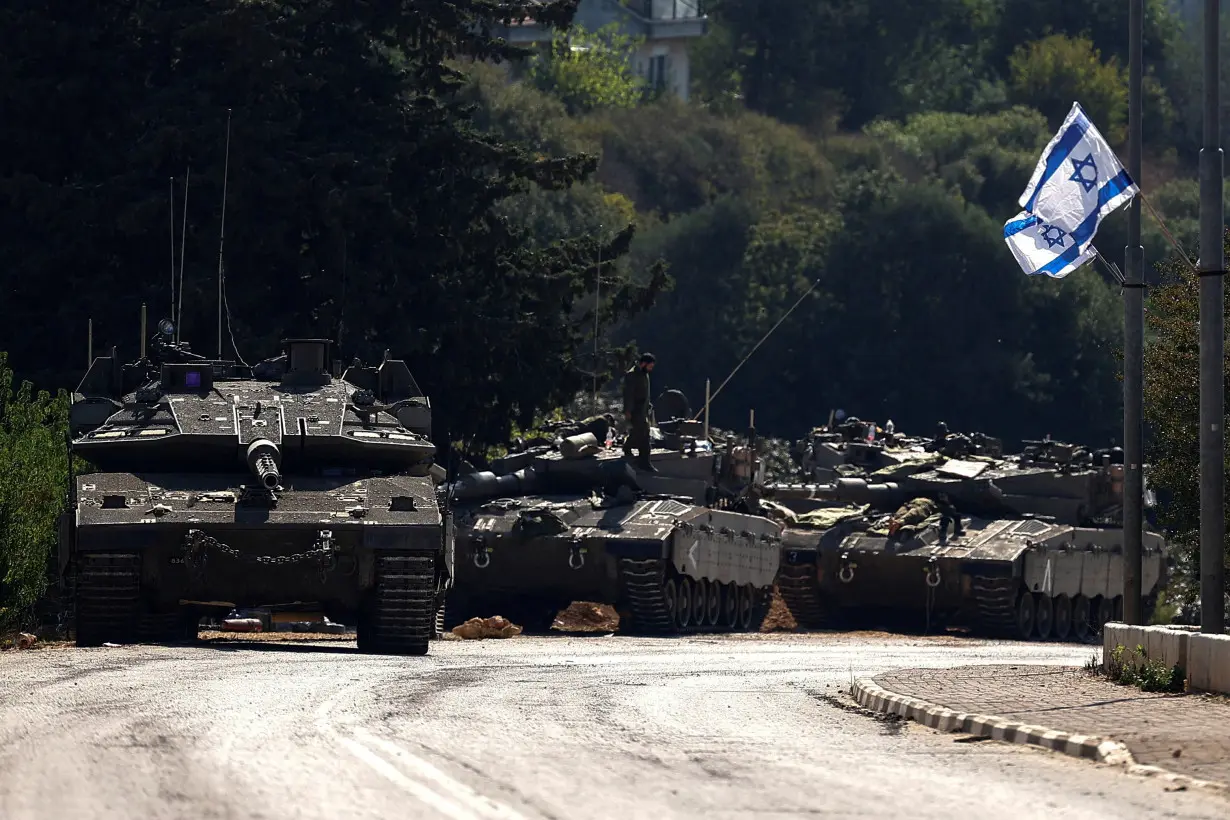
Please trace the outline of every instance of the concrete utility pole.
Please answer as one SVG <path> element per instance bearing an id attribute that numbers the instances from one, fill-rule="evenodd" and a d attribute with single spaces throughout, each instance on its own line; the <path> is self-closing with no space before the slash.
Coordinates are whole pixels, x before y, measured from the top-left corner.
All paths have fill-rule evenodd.
<path id="1" fill-rule="evenodd" d="M 1123 622 L 1139 626 L 1143 619 L 1141 596 L 1143 538 L 1143 359 L 1144 301 L 1143 248 L 1141 244 L 1141 203 L 1138 195 L 1129 204 L 1129 243 L 1125 249 L 1124 314 L 1124 486 L 1123 523 L 1124 529 Z M 1143 0 L 1129 0 L 1129 141 L 1128 172 L 1137 184 L 1141 184 L 1142 131 L 1142 74 Z"/>
<path id="2" fill-rule="evenodd" d="M 1225 272 L 1223 234 L 1223 153 L 1220 146 L 1219 32 L 1220 0 L 1204 0 L 1204 83 L 1203 142 L 1199 166 L 1200 200 L 1200 471 L 1200 548 L 1202 633 L 1222 633 L 1225 627 L 1224 584 L 1224 405 L 1223 390 L 1224 368 L 1224 278 Z"/>

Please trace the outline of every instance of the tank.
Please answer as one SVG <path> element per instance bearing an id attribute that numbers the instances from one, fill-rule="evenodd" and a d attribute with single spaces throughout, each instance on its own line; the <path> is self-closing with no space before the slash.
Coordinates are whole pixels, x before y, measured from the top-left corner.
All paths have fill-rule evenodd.
<path id="1" fill-rule="evenodd" d="M 139 361 L 122 365 L 115 352 L 94 359 L 74 395 L 70 416 L 71 450 L 90 464 L 90 471 L 72 477 L 70 512 L 61 525 L 61 565 L 75 580 L 75 631 L 78 645 L 180 639 L 195 636 L 201 617 L 244 608 L 269 608 L 275 620 L 330 620 L 355 626 L 360 650 L 394 654 L 425 655 L 452 572 L 452 523 L 437 494 L 445 473 L 433 464 L 430 403 L 403 360 L 386 357 L 377 367 L 355 362 L 343 372 L 327 339 L 287 339 L 281 355 L 250 366 L 200 356 L 173 340 L 174 327 L 165 319 Z"/>
<path id="2" fill-rule="evenodd" d="M 904 454 L 884 445 L 875 459 L 892 462 L 861 476 L 843 476 L 827 484 L 784 484 L 765 487 L 765 505 L 784 526 L 782 570 L 778 582 L 783 600 L 801 626 L 812 628 L 839 626 L 852 616 L 893 613 L 904 618 L 915 628 L 926 629 L 940 622 L 965 623 L 986 634 L 1023 639 L 1084 640 L 1121 613 L 1123 574 L 1121 513 L 1123 470 L 1121 450 L 1091 450 L 1064 442 L 1032 441 L 1015 456 L 975 453 L 977 435 L 929 447 L 906 443 Z M 1141 588 L 1147 611 L 1166 581 L 1166 546 L 1160 534 L 1145 532 Z M 950 524 L 941 531 L 945 498 L 962 522 L 962 534 L 954 535 Z"/>
<path id="3" fill-rule="evenodd" d="M 462 477 L 455 486 L 458 554 L 456 587 L 450 592 L 446 628 L 472 616 L 505 615 L 530 630 L 548 630 L 557 612 L 576 600 L 612 604 L 620 614 L 620 633 L 663 635 L 697 631 L 757 631 L 767 614 L 772 587 L 779 566 L 781 526 L 770 519 L 744 511 L 745 494 L 760 468 L 752 444 L 736 446 L 732 439 L 718 454 L 705 438 L 702 424 L 675 418 L 652 428 L 654 474 L 633 470 L 619 447 L 607 446 L 606 430 L 575 432 L 587 425 L 573 426 L 558 441 L 495 460 L 491 470 Z"/>

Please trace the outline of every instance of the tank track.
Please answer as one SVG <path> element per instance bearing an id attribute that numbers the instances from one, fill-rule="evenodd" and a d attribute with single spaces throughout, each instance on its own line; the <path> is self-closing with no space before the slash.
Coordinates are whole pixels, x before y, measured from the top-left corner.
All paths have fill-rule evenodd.
<path id="1" fill-rule="evenodd" d="M 357 637 L 360 651 L 387 654 L 425 655 L 436 629 L 438 608 L 435 586 L 435 555 L 392 554 L 376 556 L 375 581 L 369 608 L 360 624 Z"/>
<path id="2" fill-rule="evenodd" d="M 974 576 L 972 584 L 972 594 L 977 608 L 980 631 L 998 637 L 1017 637 L 1016 614 L 1016 606 L 1020 585 L 1019 578 L 991 578 L 983 576 Z"/>
<path id="3" fill-rule="evenodd" d="M 744 631 L 725 626 L 695 625 L 682 629 L 676 624 L 674 615 L 668 607 L 664 592 L 668 569 L 668 563 L 662 559 L 625 559 L 620 561 L 620 598 L 625 602 L 632 621 L 631 628 L 620 628 L 624 632 L 642 635 L 673 635 L 683 633 L 715 633 Z M 772 588 L 757 590 L 752 606 L 750 632 L 757 632 L 768 614 L 772 599 Z"/>
<path id="4" fill-rule="evenodd" d="M 138 639 L 141 617 L 140 595 L 141 557 L 133 553 L 83 553 L 77 557 L 75 617 L 75 633 L 78 646 L 99 646 L 106 642 L 131 643 Z"/>
<path id="5" fill-rule="evenodd" d="M 666 563 L 660 559 L 647 559 L 641 560 L 624 558 L 620 562 L 620 574 L 621 598 L 626 601 L 632 617 L 632 630 L 619 630 L 645 635 L 664 635 L 677 633 L 672 612 L 668 609 L 663 590 L 666 577 Z"/>
<path id="6" fill-rule="evenodd" d="M 823 599 L 814 565 L 801 565 L 797 566 L 783 565 L 777 580 L 778 591 L 785 605 L 801 629 L 822 629 L 832 626 L 833 619 L 829 610 Z"/>

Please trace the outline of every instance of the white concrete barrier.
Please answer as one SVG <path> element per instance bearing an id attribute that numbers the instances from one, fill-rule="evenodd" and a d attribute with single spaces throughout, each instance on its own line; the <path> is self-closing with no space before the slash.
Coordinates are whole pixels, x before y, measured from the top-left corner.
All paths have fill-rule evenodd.
<path id="1" fill-rule="evenodd" d="M 1171 629 L 1166 626 L 1135 626 L 1117 622 L 1110 622 L 1105 625 L 1103 632 L 1103 670 L 1117 646 L 1124 647 L 1124 659 L 1139 663 L 1144 660 L 1134 655 L 1137 647 L 1142 647 L 1148 659 L 1162 662 L 1168 667 L 1178 666 L 1184 670 L 1188 670 L 1190 641 L 1194 635 L 1190 631 Z"/>
<path id="2" fill-rule="evenodd" d="M 1230 694 L 1230 635 L 1204 634 L 1196 634 L 1191 637 L 1190 654 L 1190 665 L 1188 676 L 1190 688 L 1215 693 Z"/>
<path id="3" fill-rule="evenodd" d="M 1103 670 L 1117 647 L 1124 647 L 1124 660 L 1139 664 L 1143 660 L 1134 654 L 1138 646 L 1143 647 L 1149 660 L 1161 661 L 1168 667 L 1178 666 L 1186 672 L 1188 689 L 1230 695 L 1230 634 L 1213 635 L 1200 633 L 1197 626 L 1134 626 L 1116 622 L 1105 624 L 1103 635 Z"/>

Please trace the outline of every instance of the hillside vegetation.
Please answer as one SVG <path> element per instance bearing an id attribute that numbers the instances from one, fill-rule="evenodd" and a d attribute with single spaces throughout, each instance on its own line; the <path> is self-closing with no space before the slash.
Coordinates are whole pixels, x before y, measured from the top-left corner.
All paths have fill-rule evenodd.
<path id="1" fill-rule="evenodd" d="M 97 351 L 117 343 L 124 358 L 135 354 L 139 304 L 170 310 L 170 177 L 179 221 L 188 182 L 182 328 L 199 351 L 263 359 L 285 335 L 333 337 L 343 358 L 403 355 L 432 397 L 440 436 L 476 455 L 625 367 L 635 348 L 656 353 L 655 390 L 677 386 L 699 407 L 706 378 L 718 384 L 806 290 L 815 289 L 727 386 L 712 408 L 715 425 L 739 429 L 753 408 L 763 434 L 795 437 L 837 408 L 907 430 L 980 430 L 1014 440 L 1046 434 L 1100 446 L 1121 438 L 1121 299 L 1105 273 L 1090 266 L 1061 281 L 1025 278 L 1002 241 L 1002 230 L 1039 154 L 1075 98 L 1121 150 L 1126 129 L 1127 4 L 1108 0 L 834 0 L 814 3 L 709 0 L 710 33 L 691 45 L 692 87 L 688 103 L 646 89 L 625 58 L 638 44 L 614 32 L 561 31 L 549 48 L 531 58 L 489 37 L 484 24 L 533 12 L 546 23 L 567 24 L 576 2 L 459 0 L 357 5 L 288 0 L 158 1 L 87 5 L 68 16 L 49 6 L 19 2 L 0 9 L 0 286 L 4 294 L 0 344 L 14 373 L 0 433 L 0 566 L 4 613 L 29 608 L 62 496 L 64 400 L 47 396 L 77 383 L 92 317 Z M 1196 250 L 1201 52 L 1161 0 L 1147 0 L 1144 190 L 1185 249 Z M 1191 530 L 1196 420 L 1189 341 L 1196 310 L 1180 265 L 1155 271 L 1152 302 L 1148 415 L 1169 526 Z M 231 127 L 225 246 L 227 334 L 215 339 L 215 296 L 228 113 Z M 1126 214 L 1106 222 L 1096 244 L 1122 265 Z M 1156 224 L 1144 220 L 1149 265 L 1173 256 Z"/>

